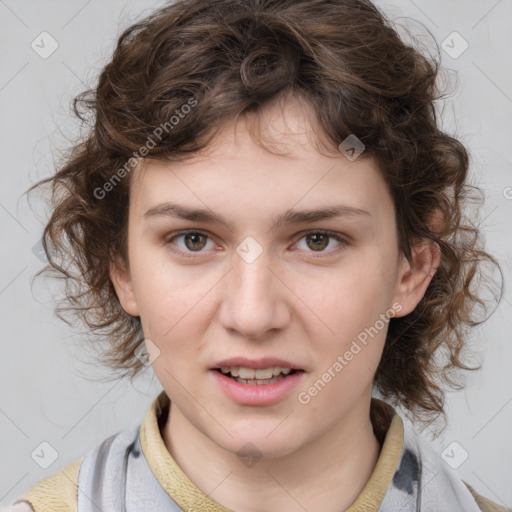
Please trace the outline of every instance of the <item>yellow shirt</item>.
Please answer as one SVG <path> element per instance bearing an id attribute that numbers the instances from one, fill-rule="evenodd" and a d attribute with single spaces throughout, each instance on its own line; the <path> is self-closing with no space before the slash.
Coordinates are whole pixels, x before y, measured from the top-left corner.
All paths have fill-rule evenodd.
<path id="1" fill-rule="evenodd" d="M 162 487 L 177 504 L 185 511 L 191 509 L 212 512 L 231 512 L 207 496 L 185 475 L 166 448 L 159 425 L 163 425 L 168 417 L 170 401 L 163 390 L 155 399 L 146 414 L 140 430 L 140 441 L 143 452 L 151 470 Z M 374 470 L 362 491 L 356 500 L 345 512 L 378 512 L 396 470 L 400 457 L 404 435 L 404 428 L 402 420 L 392 407 L 380 400 L 373 398 L 371 405 L 371 418 L 375 434 L 381 445 L 381 451 Z M 77 512 L 78 476 L 83 457 L 76 460 L 55 474 L 39 482 L 23 494 L 9 512 Z M 507 512 L 506 508 L 498 505 L 475 492 L 468 484 L 464 481 L 482 512 Z"/>

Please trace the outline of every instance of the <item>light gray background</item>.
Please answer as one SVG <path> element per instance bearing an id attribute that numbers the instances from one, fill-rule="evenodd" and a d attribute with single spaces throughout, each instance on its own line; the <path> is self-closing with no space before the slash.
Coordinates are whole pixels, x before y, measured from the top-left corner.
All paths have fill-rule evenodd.
<path id="1" fill-rule="evenodd" d="M 37 280 L 31 292 L 30 279 L 44 264 L 32 251 L 40 239 L 46 214 L 35 196 L 29 206 L 23 193 L 35 180 L 53 172 L 54 161 L 77 131 L 77 125 L 69 116 L 69 101 L 93 80 L 110 55 L 119 31 L 163 2 L 153 0 L 129 1 L 0 0 L 0 37 L 2 65 L 0 70 L 1 158 L 0 221 L 0 307 L 3 331 L 0 347 L 0 423 L 2 448 L 0 468 L 0 505 L 7 505 L 33 484 L 81 456 L 117 430 L 138 426 L 151 402 L 161 388 L 151 369 L 136 382 L 94 379 L 112 377 L 106 371 L 86 364 L 86 355 L 78 349 L 81 337 L 53 316 L 51 297 L 53 285 Z M 512 0 L 395 0 L 378 3 L 393 17 L 416 33 L 428 28 L 440 44 L 455 30 L 470 44 L 468 50 L 455 60 L 443 51 L 443 65 L 458 73 L 459 87 L 455 95 L 446 102 L 443 120 L 445 128 L 459 137 L 471 149 L 473 178 L 487 193 L 484 226 L 488 247 L 503 265 L 506 281 L 510 282 L 512 253 L 512 143 L 512 69 L 510 63 Z M 467 451 L 470 456 L 454 471 L 481 493 L 503 505 L 512 506 L 512 347 L 509 322 L 512 317 L 512 297 L 507 288 L 504 300 L 494 316 L 470 338 L 473 347 L 483 353 L 484 371 L 469 375 L 466 391 L 448 394 L 448 429 L 433 443 L 440 454 L 455 441 L 447 453 L 457 460 Z M 51 56 L 43 60 L 31 47 L 31 42 L 43 31 L 50 33 L 60 46 Z M 45 441 L 55 449 L 59 457 L 44 470 L 30 456 Z M 43 445 L 44 458 L 51 457 L 51 451 Z M 428 430 L 421 434 L 430 439 Z"/>

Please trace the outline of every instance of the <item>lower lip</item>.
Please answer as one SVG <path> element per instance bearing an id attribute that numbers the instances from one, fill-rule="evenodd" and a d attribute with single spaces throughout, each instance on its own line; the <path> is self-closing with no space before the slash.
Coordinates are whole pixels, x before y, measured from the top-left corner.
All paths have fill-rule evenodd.
<path id="1" fill-rule="evenodd" d="M 270 384 L 253 385 L 243 384 L 236 381 L 216 370 L 211 370 L 216 381 L 228 398 L 241 405 L 271 405 L 280 401 L 288 395 L 293 388 L 297 386 L 304 373 L 303 371 L 297 371 L 290 375 L 280 380 Z"/>

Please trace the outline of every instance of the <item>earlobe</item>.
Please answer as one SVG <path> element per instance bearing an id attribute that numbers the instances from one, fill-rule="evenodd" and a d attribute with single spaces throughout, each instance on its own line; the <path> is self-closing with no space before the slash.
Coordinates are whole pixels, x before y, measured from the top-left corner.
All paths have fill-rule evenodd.
<path id="1" fill-rule="evenodd" d="M 402 305 L 402 309 L 397 316 L 404 316 L 412 312 L 423 297 L 440 263 L 440 257 L 441 253 L 439 245 L 431 239 L 421 239 L 413 245 L 411 253 L 411 261 L 408 261 L 403 255 L 398 278 L 395 299 Z"/>
<path id="2" fill-rule="evenodd" d="M 127 313 L 132 316 L 139 316 L 139 314 L 132 281 L 129 270 L 124 263 L 120 262 L 117 260 L 112 260 L 109 269 L 110 277 L 122 307 L 125 311 Z"/>

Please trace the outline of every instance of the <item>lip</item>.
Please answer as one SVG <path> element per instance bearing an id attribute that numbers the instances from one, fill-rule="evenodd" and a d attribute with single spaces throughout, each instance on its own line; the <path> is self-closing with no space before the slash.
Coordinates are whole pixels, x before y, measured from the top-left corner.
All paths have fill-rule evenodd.
<path id="1" fill-rule="evenodd" d="M 270 357 L 255 359 L 251 359 L 244 357 L 234 357 L 219 361 L 210 369 L 219 369 L 223 367 L 243 367 L 253 369 L 260 369 L 272 367 L 277 367 L 288 368 L 296 370 L 302 370 L 301 367 L 291 362 L 281 359 Z"/>
<path id="2" fill-rule="evenodd" d="M 275 404 L 284 399 L 299 383 L 302 379 L 305 373 L 304 371 L 297 371 L 276 382 L 271 384 L 253 385 L 239 383 L 215 369 L 211 369 L 209 373 L 211 374 L 214 380 L 228 398 L 234 402 L 241 405 L 262 406 Z M 265 360 L 265 364 L 269 366 L 281 366 L 282 361 L 278 364 L 269 364 L 269 360 Z M 226 364 L 226 366 L 238 366 L 238 364 Z M 239 359 L 228 360 L 229 363 Z M 279 361 L 274 359 L 270 361 Z M 248 364 L 245 361 L 244 365 Z M 252 362 L 256 364 L 254 360 Z"/>

